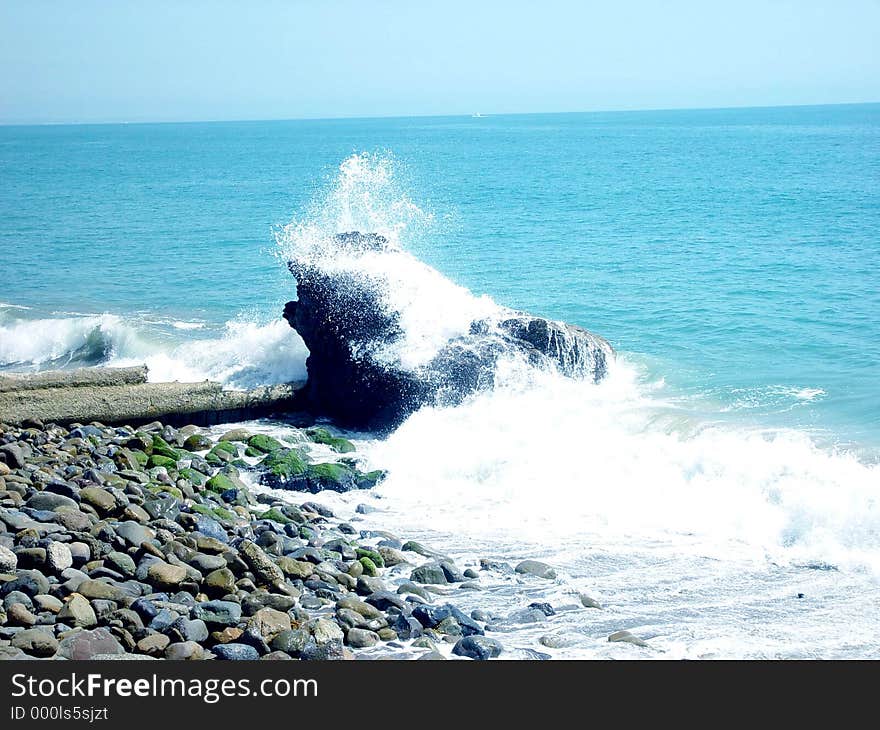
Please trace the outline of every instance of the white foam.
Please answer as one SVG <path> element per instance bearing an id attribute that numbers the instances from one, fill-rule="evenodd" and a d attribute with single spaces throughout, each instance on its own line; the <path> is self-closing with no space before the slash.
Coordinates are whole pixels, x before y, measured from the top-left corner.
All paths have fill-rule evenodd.
<path id="1" fill-rule="evenodd" d="M 175 329 L 188 331 L 189 330 L 195 330 L 204 329 L 206 323 L 202 322 L 174 321 L 171 324 Z"/>
<path id="2" fill-rule="evenodd" d="M 395 177 L 396 163 L 391 157 L 356 153 L 343 162 L 331 186 L 315 199 L 305 215 L 282 229 L 277 236 L 279 258 L 283 261 L 294 260 L 305 261 L 329 274 L 351 273 L 364 283 L 371 283 L 381 294 L 388 311 L 398 314 L 403 336 L 399 340 L 377 344 L 372 355 L 405 368 L 416 368 L 430 361 L 450 339 L 466 333 L 474 320 L 497 315 L 505 310 L 487 297 L 478 297 L 450 280 L 408 252 L 403 244 L 411 245 L 433 221 L 433 216 L 412 202 L 398 187 Z M 387 238 L 388 246 L 382 251 L 345 250 L 333 237 L 351 231 L 375 233 Z"/>
<path id="3" fill-rule="evenodd" d="M 880 467 L 863 464 L 852 455 L 821 450 L 797 430 L 769 432 L 703 425 L 643 388 L 635 371 L 624 363 L 616 365 L 605 382 L 596 386 L 546 373 L 524 372 L 513 362 L 508 373 L 500 375 L 501 386 L 456 408 L 425 408 L 415 414 L 387 440 L 371 445 L 370 466 L 389 469 L 389 478 L 380 488 L 393 512 L 428 514 L 433 529 L 504 541 L 514 539 L 549 545 L 570 541 L 624 551 L 660 544 L 668 551 L 790 564 L 817 562 L 880 573 Z"/>
<path id="4" fill-rule="evenodd" d="M 19 364 L 26 366 L 36 366 L 53 361 L 63 361 L 67 358 L 72 358 L 84 348 L 98 354 L 105 346 L 108 350 L 113 342 L 122 347 L 131 339 L 132 333 L 117 316 L 106 314 L 63 318 L 21 319 L 12 320 L 0 326 L 0 365 L 9 366 Z"/>
<path id="5" fill-rule="evenodd" d="M 0 326 L 0 366 L 26 368 L 102 365 L 117 366 L 148 364 L 150 382 L 215 380 L 230 387 L 243 388 L 302 380 L 305 376 L 305 360 L 308 353 L 301 339 L 284 320 L 277 319 L 267 323 L 246 319 L 228 321 L 219 336 L 181 340 L 172 336 L 174 332 L 204 330 L 202 323 L 150 320 L 104 314 L 33 319 L 15 319 Z"/>
<path id="6" fill-rule="evenodd" d="M 305 379 L 305 360 L 308 353 L 300 337 L 281 319 L 265 324 L 244 320 L 226 322 L 224 335 L 218 338 L 188 340 L 170 349 L 135 354 L 121 353 L 109 364 L 121 366 L 143 362 L 148 365 L 150 382 L 197 382 L 203 380 L 214 380 L 231 387 L 244 389 L 271 384 L 299 381 Z"/>

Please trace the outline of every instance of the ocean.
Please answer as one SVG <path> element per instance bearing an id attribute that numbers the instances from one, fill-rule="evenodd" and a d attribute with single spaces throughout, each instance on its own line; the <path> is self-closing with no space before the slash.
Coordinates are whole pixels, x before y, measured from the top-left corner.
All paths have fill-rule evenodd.
<path id="1" fill-rule="evenodd" d="M 880 281 L 880 104 L 821 107 L 308 121 L 0 127 L 0 370 L 148 363 L 152 380 L 213 378 L 237 389 L 304 378 L 307 349 L 279 315 L 296 290 L 284 259 L 310 242 L 351 230 L 382 232 L 407 254 L 379 261 L 369 275 L 393 280 L 386 305 L 400 315 L 405 334 L 389 356 L 417 365 L 476 315 L 504 306 L 583 326 L 607 338 L 617 353 L 608 377 L 598 385 L 513 363 L 500 364 L 495 387 L 453 407 L 422 408 L 388 437 L 351 433 L 367 462 L 390 473 L 374 493 L 321 496 L 343 513 L 366 500 L 380 510 L 361 519 L 450 549 L 459 560 L 540 558 L 559 566 L 561 578 L 540 595 L 562 608 L 553 626 L 520 626 L 511 639 L 522 648 L 580 657 L 874 657 L 880 649 Z M 536 599 L 533 588 L 512 579 L 463 599 L 500 608 Z M 649 639 L 648 651 L 604 640 L 621 628 Z M 578 590 L 591 593 L 604 610 L 564 610 Z M 537 642 L 550 629 L 566 636 L 552 652 Z M 253 429 L 284 432 L 284 423 L 257 422 Z"/>

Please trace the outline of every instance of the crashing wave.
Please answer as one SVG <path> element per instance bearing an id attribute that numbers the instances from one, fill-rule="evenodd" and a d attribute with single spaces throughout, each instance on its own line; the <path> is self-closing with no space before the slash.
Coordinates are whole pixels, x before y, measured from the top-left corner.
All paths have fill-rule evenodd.
<path id="1" fill-rule="evenodd" d="M 553 369 L 566 376 L 601 381 L 614 354 L 606 340 L 579 327 L 507 309 L 463 290 L 380 234 L 351 231 L 336 234 L 321 240 L 310 239 L 308 247 L 290 248 L 288 267 L 297 280 L 297 300 L 287 303 L 283 316 L 303 339 L 310 353 L 307 363 L 308 381 L 303 396 L 305 407 L 348 427 L 387 430 L 399 425 L 410 414 L 424 405 L 454 405 L 473 393 L 495 387 L 498 362 L 509 358 L 521 360 L 538 369 Z"/>

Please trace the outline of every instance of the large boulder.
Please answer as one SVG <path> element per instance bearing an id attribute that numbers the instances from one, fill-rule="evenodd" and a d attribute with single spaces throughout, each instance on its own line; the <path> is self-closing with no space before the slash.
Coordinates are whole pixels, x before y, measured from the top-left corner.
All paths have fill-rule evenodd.
<path id="1" fill-rule="evenodd" d="M 393 257 L 408 257 L 381 235 L 354 232 L 336 235 L 319 256 L 310 248 L 287 263 L 297 282 L 297 300 L 286 304 L 283 316 L 300 335 L 310 352 L 307 362 L 308 382 L 299 395 L 301 405 L 317 415 L 329 417 L 344 427 L 391 430 L 421 406 L 438 402 L 454 404 L 473 392 L 494 386 L 496 364 L 503 355 L 522 356 L 536 365 L 555 367 L 564 374 L 598 380 L 604 376 L 613 351 L 605 340 L 578 327 L 500 308 L 489 315 L 475 318 L 465 330 L 445 341 L 427 362 L 412 365 L 394 349 L 406 341 L 405 314 L 390 304 L 389 291 L 395 288 L 395 280 L 381 272 L 395 269 Z M 358 267 L 359 257 L 372 260 L 388 255 L 388 266 Z M 442 324 L 443 310 L 436 311 L 437 321 Z"/>

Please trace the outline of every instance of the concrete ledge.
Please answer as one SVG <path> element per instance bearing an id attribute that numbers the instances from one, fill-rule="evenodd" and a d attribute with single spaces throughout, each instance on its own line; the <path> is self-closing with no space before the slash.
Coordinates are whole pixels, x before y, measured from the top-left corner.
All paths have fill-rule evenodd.
<path id="1" fill-rule="evenodd" d="M 294 409 L 294 399 L 303 382 L 263 387 L 246 391 L 224 390 L 221 384 L 209 381 L 197 383 L 146 383 L 146 367 L 114 370 L 95 368 L 88 371 L 58 371 L 17 376 L 3 375 L 0 390 L 0 421 L 13 425 L 20 425 L 29 419 L 62 424 L 97 421 L 107 424 L 133 424 L 155 420 L 171 423 L 179 421 L 201 425 L 262 416 Z M 16 389 L 8 388 L 12 381 L 22 382 L 22 386 Z"/>
<path id="2" fill-rule="evenodd" d="M 147 383 L 148 369 L 146 365 L 121 368 L 84 368 L 67 371 L 62 370 L 26 373 L 0 373 L 0 393 L 16 391 L 49 388 L 96 386 L 131 385 Z"/>

